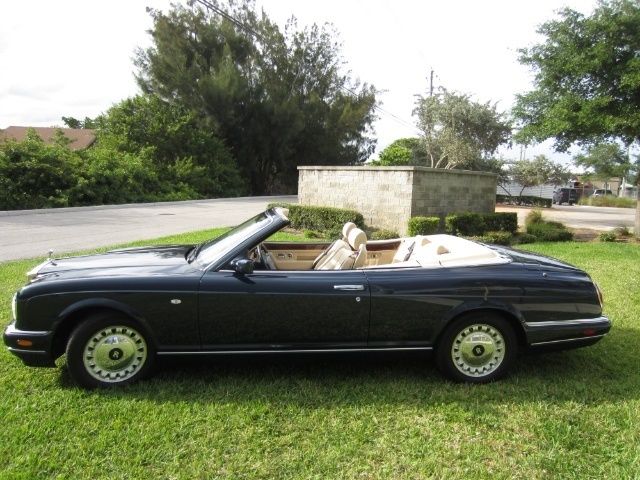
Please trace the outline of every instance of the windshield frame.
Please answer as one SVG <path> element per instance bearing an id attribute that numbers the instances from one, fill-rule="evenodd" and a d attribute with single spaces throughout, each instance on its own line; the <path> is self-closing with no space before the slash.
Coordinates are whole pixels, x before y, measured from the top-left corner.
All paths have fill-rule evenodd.
<path id="1" fill-rule="evenodd" d="M 290 223 L 283 210 L 279 208 L 271 208 L 248 219 L 218 237 L 208 240 L 196 246 L 190 254 L 188 260 L 191 263 L 196 265 L 201 269 L 207 271 L 212 269 L 216 270 L 225 265 L 244 250 L 248 250 L 267 238 Z M 209 261 L 203 263 L 201 254 L 208 248 L 234 237 L 238 240 L 229 245 L 224 245 L 221 251 Z M 267 220 L 263 225 L 256 229 L 250 228 L 258 223 L 255 220 L 263 216 Z"/>

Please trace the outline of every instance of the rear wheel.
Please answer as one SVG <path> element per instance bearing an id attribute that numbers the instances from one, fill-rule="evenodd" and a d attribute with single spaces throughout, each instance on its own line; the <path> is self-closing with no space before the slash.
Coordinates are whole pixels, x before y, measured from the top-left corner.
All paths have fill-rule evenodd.
<path id="1" fill-rule="evenodd" d="M 85 388 L 110 387 L 132 383 L 143 377 L 150 369 L 154 361 L 155 351 L 149 337 L 141 325 L 126 316 L 113 312 L 109 312 L 90 316 L 73 332 L 67 346 L 67 365 L 72 378 L 79 385 Z"/>
<path id="2" fill-rule="evenodd" d="M 504 376 L 512 365 L 517 353 L 517 340 L 513 329 L 507 320 L 497 314 L 489 312 L 478 312 L 466 315 L 455 320 L 444 332 L 437 346 L 436 359 L 438 367 L 442 373 L 456 381 L 475 383 L 484 383 L 496 380 Z"/>

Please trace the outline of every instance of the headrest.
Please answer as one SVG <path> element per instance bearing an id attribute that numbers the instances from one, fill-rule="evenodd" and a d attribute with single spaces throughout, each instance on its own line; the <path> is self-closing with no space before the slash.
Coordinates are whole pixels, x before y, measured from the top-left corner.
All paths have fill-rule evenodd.
<path id="1" fill-rule="evenodd" d="M 366 245 L 367 239 L 366 233 L 362 230 L 356 227 L 354 227 L 349 231 L 347 239 L 349 244 L 353 250 L 359 250 L 361 245 Z"/>
<path id="2" fill-rule="evenodd" d="M 431 243 L 429 239 L 426 236 L 418 235 L 415 238 L 416 246 L 418 246 L 422 247 L 430 243 Z"/>
<path id="3" fill-rule="evenodd" d="M 342 230 L 342 234 L 345 239 L 347 239 L 350 231 L 357 226 L 352 222 L 348 222 L 346 223 L 345 223 Z"/>

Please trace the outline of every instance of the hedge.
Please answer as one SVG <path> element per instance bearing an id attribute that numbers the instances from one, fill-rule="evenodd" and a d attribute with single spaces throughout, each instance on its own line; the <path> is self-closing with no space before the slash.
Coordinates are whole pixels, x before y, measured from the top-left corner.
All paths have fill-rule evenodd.
<path id="1" fill-rule="evenodd" d="M 513 233 L 506 231 L 490 231 L 480 236 L 472 237 L 472 239 L 484 243 L 501 245 L 508 246 L 512 243 L 513 237 Z"/>
<path id="2" fill-rule="evenodd" d="M 408 233 L 410 236 L 421 235 L 430 235 L 436 233 L 438 230 L 440 221 L 439 217 L 429 217 L 417 216 L 409 219 L 408 226 Z"/>
<path id="3" fill-rule="evenodd" d="M 496 203 L 512 204 L 526 206 L 533 206 L 550 208 L 552 205 L 552 199 L 535 196 L 512 196 L 497 194 L 496 197 Z"/>
<path id="4" fill-rule="evenodd" d="M 288 217 L 290 221 L 290 226 L 298 230 L 312 230 L 324 232 L 330 232 L 334 237 L 336 231 L 341 230 L 344 224 L 348 222 L 353 222 L 360 228 L 365 228 L 364 219 L 361 213 L 354 210 L 343 209 L 331 207 L 314 206 L 282 203 L 270 203 L 267 208 L 280 207 L 287 208 L 289 211 Z"/>
<path id="5" fill-rule="evenodd" d="M 484 231 L 495 232 L 499 231 L 504 232 L 516 233 L 518 229 L 518 224 L 517 213 L 513 212 L 501 212 L 497 213 L 492 213 L 482 214 L 486 230 Z"/>

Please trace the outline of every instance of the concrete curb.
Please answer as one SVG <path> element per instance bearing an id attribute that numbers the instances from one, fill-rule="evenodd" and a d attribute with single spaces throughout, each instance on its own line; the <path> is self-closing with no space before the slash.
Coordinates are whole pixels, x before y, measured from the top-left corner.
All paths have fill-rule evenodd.
<path id="1" fill-rule="evenodd" d="M 42 214 L 52 214 L 83 211 L 91 211 L 146 207 L 164 207 L 180 205 L 197 204 L 205 204 L 226 203 L 245 200 L 264 201 L 268 203 L 272 201 L 285 201 L 293 203 L 297 203 L 297 195 L 279 195 L 277 196 L 236 197 L 177 201 L 142 203 L 137 203 L 113 205 L 105 205 L 78 207 L 71 207 L 53 208 L 22 210 L 10 210 L 0 211 L 0 217 Z"/>

